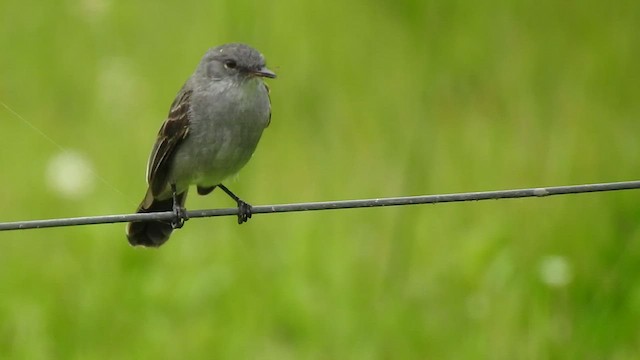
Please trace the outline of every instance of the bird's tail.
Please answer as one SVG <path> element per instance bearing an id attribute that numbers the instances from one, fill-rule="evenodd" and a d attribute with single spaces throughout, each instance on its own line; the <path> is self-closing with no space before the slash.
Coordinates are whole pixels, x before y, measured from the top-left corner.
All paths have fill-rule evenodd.
<path id="1" fill-rule="evenodd" d="M 137 221 L 128 223 L 126 229 L 126 233 L 129 243 L 134 246 L 158 247 L 165 243 L 169 238 L 173 230 L 171 223 L 166 221 Z M 164 212 L 173 210 L 173 200 L 171 197 L 165 200 L 154 199 L 149 188 L 144 199 L 138 208 L 137 213 Z M 179 206 L 183 207 L 186 199 L 187 190 L 177 196 Z"/>

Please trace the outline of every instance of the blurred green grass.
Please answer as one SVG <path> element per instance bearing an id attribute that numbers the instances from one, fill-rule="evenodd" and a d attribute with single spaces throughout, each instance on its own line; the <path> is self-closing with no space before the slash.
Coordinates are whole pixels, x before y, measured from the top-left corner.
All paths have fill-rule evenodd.
<path id="1" fill-rule="evenodd" d="M 104 0 L 53 2 L 1 0 L 0 11 L 0 99 L 60 146 L 86 156 L 98 177 L 91 192 L 75 198 L 64 198 L 50 186 L 46 168 L 61 150 L 4 108 L 0 108 L 0 126 L 3 136 L 0 160 L 0 221 L 132 212 L 144 191 L 144 166 L 155 134 L 176 92 L 208 47 L 231 41 L 246 42 L 261 50 L 280 77 L 272 82 L 273 120 L 254 157 L 231 187 L 253 204 L 424 194 L 638 179 L 640 98 L 640 6 L 637 2 L 555 1 L 326 1 L 321 3 L 240 1 L 211 3 L 190 1 L 149 4 Z M 373 358 L 632 359 L 638 355 L 640 310 L 640 208 L 635 191 L 523 200 L 260 216 L 239 228 L 231 218 L 193 220 L 157 252 L 128 247 L 121 224 L 0 233 L 0 358 L 144 358 L 369 359 Z M 568 267 L 565 281 L 554 286 L 541 275 L 550 256 Z M 190 209 L 231 206 L 223 195 L 189 198 Z"/>

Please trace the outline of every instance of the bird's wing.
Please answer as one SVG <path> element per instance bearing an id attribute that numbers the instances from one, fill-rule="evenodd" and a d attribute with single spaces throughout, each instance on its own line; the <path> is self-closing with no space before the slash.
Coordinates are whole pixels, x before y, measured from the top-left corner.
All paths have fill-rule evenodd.
<path id="1" fill-rule="evenodd" d="M 171 106 L 168 117 L 163 124 L 159 132 L 148 162 L 147 171 L 147 181 L 153 196 L 157 196 L 166 189 L 169 170 L 170 161 L 178 145 L 188 134 L 189 129 L 191 100 L 192 91 L 185 85 L 179 92 Z"/>

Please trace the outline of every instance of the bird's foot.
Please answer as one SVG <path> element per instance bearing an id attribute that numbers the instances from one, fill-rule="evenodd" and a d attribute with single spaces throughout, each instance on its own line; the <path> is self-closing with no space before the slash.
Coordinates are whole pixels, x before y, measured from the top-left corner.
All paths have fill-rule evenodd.
<path id="1" fill-rule="evenodd" d="M 189 219 L 186 208 L 179 206 L 174 206 L 173 209 L 174 217 L 171 221 L 171 225 L 173 229 L 179 229 L 183 227 L 185 222 Z"/>
<path id="2" fill-rule="evenodd" d="M 174 214 L 174 218 L 171 221 L 171 225 L 173 229 L 178 229 L 183 227 L 185 222 L 189 219 L 186 208 L 180 205 L 178 199 L 178 195 L 176 189 L 175 184 L 172 184 L 171 189 L 172 187 L 172 200 L 173 198 L 172 210 Z"/>
<path id="3" fill-rule="evenodd" d="M 238 211 L 238 224 L 241 224 L 248 221 L 248 219 L 252 217 L 252 206 L 242 200 L 238 199 L 237 201 Z"/>
<path id="4" fill-rule="evenodd" d="M 252 206 L 239 198 L 239 197 L 232 192 L 225 186 L 221 184 L 216 185 L 221 189 L 230 197 L 237 203 L 238 209 L 238 224 L 246 223 L 250 217 L 251 219 L 252 213 Z"/>

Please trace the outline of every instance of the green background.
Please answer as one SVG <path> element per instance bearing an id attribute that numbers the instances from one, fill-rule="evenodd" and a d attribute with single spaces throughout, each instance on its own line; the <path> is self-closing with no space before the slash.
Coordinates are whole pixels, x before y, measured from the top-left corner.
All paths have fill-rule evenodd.
<path id="1" fill-rule="evenodd" d="M 639 179 L 640 155 L 640 1 L 335 1 L 144 2 L 101 0 L 51 1 L 0 0 L 0 100 L 40 131 L 35 130 L 2 105 L 0 109 L 0 221 L 126 213 L 133 211 L 145 191 L 144 172 L 148 153 L 173 97 L 208 48 L 226 42 L 245 42 L 259 49 L 279 76 L 271 85 L 273 118 L 251 162 L 227 185 L 253 205 L 490 190 Z M 241 227 L 230 217 L 192 220 L 158 251 L 129 247 L 122 224 L 102 225 L 0 233 L 0 357 L 4 359 L 196 358 L 261 359 L 635 359 L 640 352 L 640 194 L 630 191 L 544 198 L 256 216 Z M 55 189 L 47 169 L 62 150 L 83 156 L 93 172 L 87 190 L 70 197 Z M 234 206 L 220 191 L 208 197 L 191 196 L 187 204 L 190 209 Z"/>

